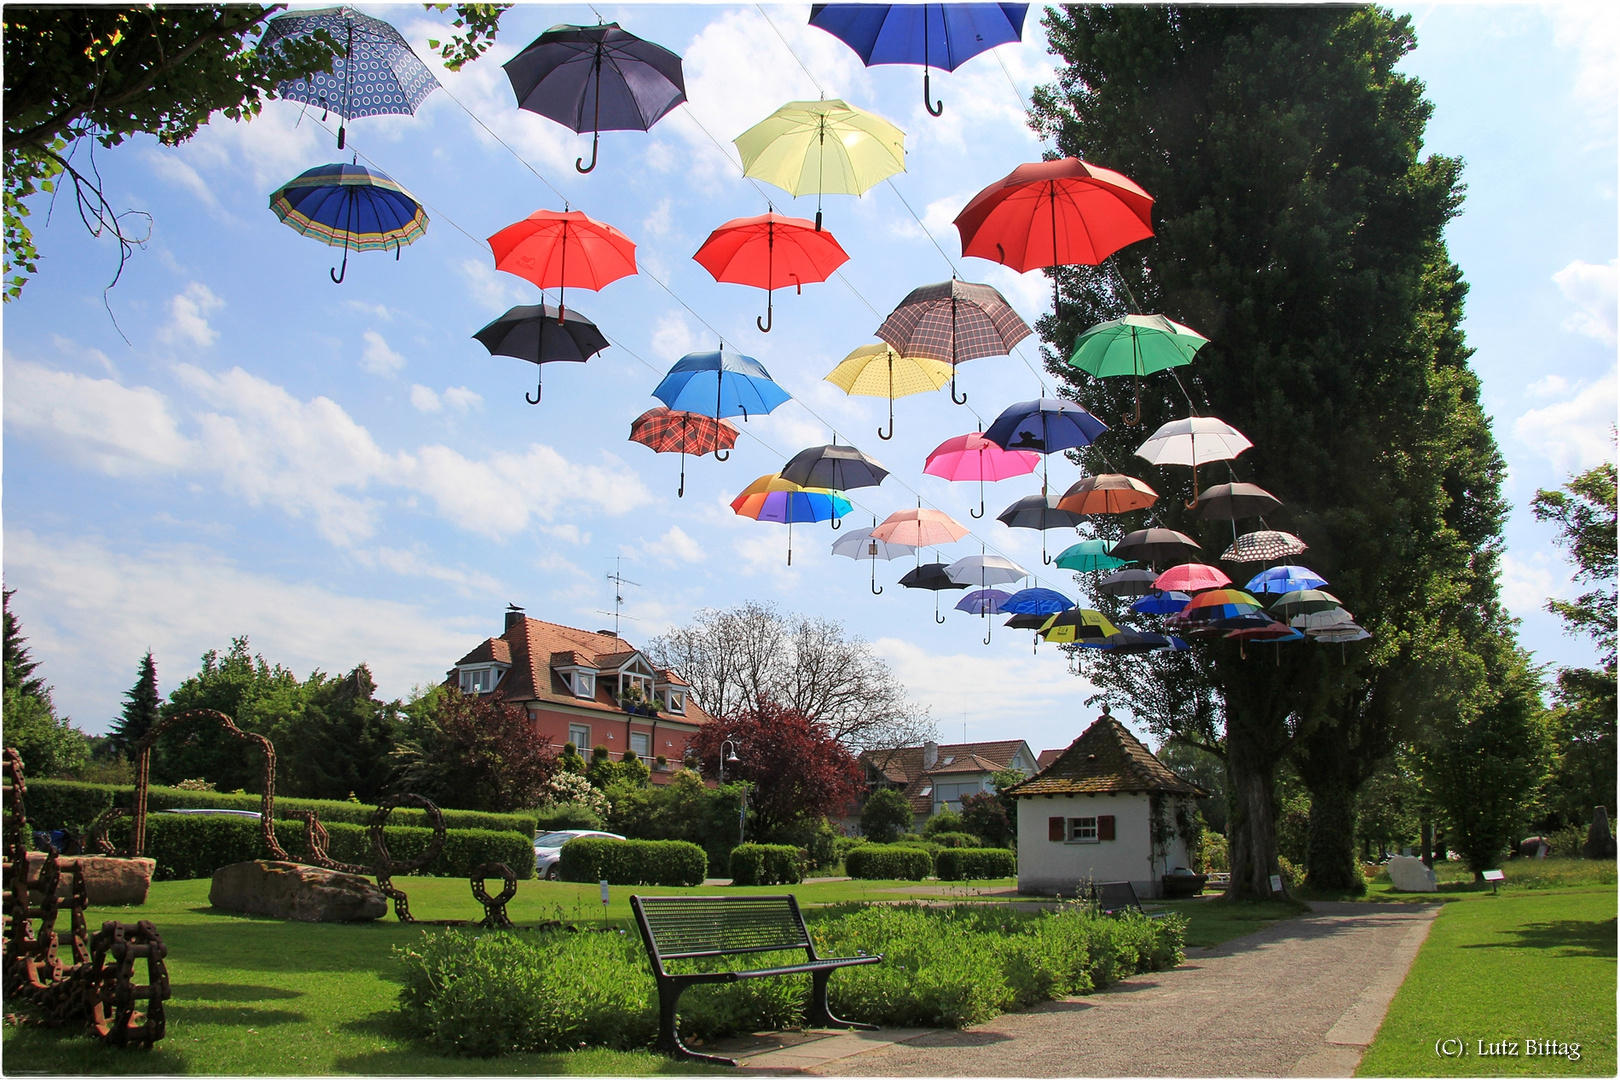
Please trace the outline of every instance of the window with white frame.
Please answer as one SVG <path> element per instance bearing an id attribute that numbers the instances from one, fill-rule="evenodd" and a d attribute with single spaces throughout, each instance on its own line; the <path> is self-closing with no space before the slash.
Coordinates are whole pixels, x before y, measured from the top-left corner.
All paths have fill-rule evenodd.
<path id="1" fill-rule="evenodd" d="M 590 743 L 590 729 L 588 725 L 578 724 L 569 724 L 569 742 L 573 743 L 577 750 L 586 755 L 591 748 Z"/>
<path id="2" fill-rule="evenodd" d="M 684 714 L 686 701 L 685 692 L 670 687 L 667 694 L 668 711 L 677 714 Z"/>
<path id="3" fill-rule="evenodd" d="M 1068 838 L 1069 842 L 1082 843 L 1097 843 L 1099 838 L 1098 833 L 1098 819 L 1094 817 L 1068 818 L 1069 833 Z"/>
<path id="4" fill-rule="evenodd" d="M 630 749 L 640 757 L 645 758 L 650 757 L 650 735 L 646 733 L 632 732 L 629 737 Z"/>
<path id="5" fill-rule="evenodd" d="M 492 691 L 499 680 L 500 671 L 490 668 L 482 668 L 462 671 L 460 675 L 460 687 L 464 693 L 486 693 Z"/>
<path id="6" fill-rule="evenodd" d="M 595 672 L 576 670 L 573 676 L 573 688 L 576 696 L 589 699 L 594 699 L 596 693 Z"/>

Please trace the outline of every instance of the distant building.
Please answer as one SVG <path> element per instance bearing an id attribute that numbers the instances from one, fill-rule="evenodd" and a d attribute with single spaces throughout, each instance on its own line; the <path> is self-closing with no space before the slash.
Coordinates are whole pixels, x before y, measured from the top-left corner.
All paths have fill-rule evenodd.
<path id="1" fill-rule="evenodd" d="M 995 791 L 992 779 L 996 773 L 1011 768 L 1031 776 L 1036 770 L 1036 757 L 1024 740 L 1006 740 L 992 742 L 940 744 L 929 741 L 920 746 L 862 751 L 859 760 L 870 792 L 885 787 L 899 789 L 911 805 L 915 829 L 943 808 L 960 813 L 962 796 Z M 847 833 L 859 833 L 859 809 L 844 822 Z"/>

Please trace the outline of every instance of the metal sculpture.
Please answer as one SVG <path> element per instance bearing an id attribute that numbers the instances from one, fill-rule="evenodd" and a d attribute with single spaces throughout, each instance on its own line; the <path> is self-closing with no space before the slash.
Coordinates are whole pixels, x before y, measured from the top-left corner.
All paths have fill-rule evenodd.
<path id="1" fill-rule="evenodd" d="M 480 902 L 485 910 L 485 917 L 477 925 L 491 929 L 513 929 L 514 925 L 506 913 L 505 906 L 515 895 L 517 890 L 517 876 L 507 864 L 500 862 L 490 862 L 482 865 L 474 870 L 471 876 L 471 887 L 474 898 Z M 498 896 L 491 898 L 486 889 L 486 879 L 495 876 L 502 877 L 505 886 Z"/>

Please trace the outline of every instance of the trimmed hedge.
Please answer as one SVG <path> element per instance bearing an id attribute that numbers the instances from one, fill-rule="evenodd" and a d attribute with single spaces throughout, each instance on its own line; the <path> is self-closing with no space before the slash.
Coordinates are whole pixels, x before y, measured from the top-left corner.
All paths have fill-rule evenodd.
<path id="1" fill-rule="evenodd" d="M 942 848 L 981 848 L 985 845 L 980 838 L 972 834 L 964 832 L 938 832 L 927 838 Z"/>
<path id="2" fill-rule="evenodd" d="M 730 871 L 733 885 L 740 886 L 798 884 L 802 881 L 804 862 L 798 849 L 789 845 L 777 845 L 745 843 L 733 849 L 730 856 Z"/>
<path id="3" fill-rule="evenodd" d="M 844 859 L 846 873 L 852 878 L 872 880 L 923 880 L 933 872 L 933 861 L 926 849 L 896 845 L 864 845 L 849 850 Z"/>
<path id="4" fill-rule="evenodd" d="M 154 880 L 173 880 L 210 877 L 219 867 L 268 857 L 262 846 L 259 823 L 248 818 L 157 814 L 148 816 L 146 854 L 156 861 Z M 533 840 L 521 833 L 468 829 L 448 831 L 441 854 L 418 875 L 464 877 L 486 862 L 505 862 L 521 880 L 534 877 Z M 370 866 L 373 861 L 369 827 L 334 822 L 326 827 L 330 837 L 328 853 L 335 861 Z M 431 829 L 406 826 L 387 826 L 385 832 L 390 855 L 396 860 L 410 860 L 428 849 L 432 837 Z M 303 823 L 276 821 L 275 830 L 280 844 L 295 858 L 305 851 Z M 122 818 L 109 829 L 109 838 L 121 846 L 127 843 L 132 822 Z"/>
<path id="5" fill-rule="evenodd" d="M 992 879 L 1016 876 L 1016 856 L 1012 850 L 1004 848 L 984 848 L 950 847 L 937 852 L 934 865 L 936 876 L 941 880 L 951 881 Z"/>
<path id="6" fill-rule="evenodd" d="M 25 798 L 29 821 L 36 828 L 86 828 L 103 811 L 115 805 L 134 806 L 134 787 L 65 781 L 29 779 Z M 148 814 L 169 809 L 210 808 L 260 811 L 263 802 L 259 794 L 232 794 L 192 791 L 153 785 L 148 790 Z M 371 804 L 277 797 L 274 810 L 277 820 L 289 818 L 296 811 L 315 810 L 323 824 L 346 823 L 368 827 L 376 808 Z M 442 809 L 446 828 L 521 832 L 532 837 L 536 833 L 534 813 L 499 814 Z M 413 807 L 399 807 L 389 816 L 389 826 L 427 826 L 427 812 Z"/>
<path id="7" fill-rule="evenodd" d="M 595 883 L 603 879 L 614 885 L 695 886 L 702 884 L 707 872 L 707 857 L 700 846 L 686 841 L 615 840 L 595 837 L 580 837 L 570 841 L 562 848 L 558 866 L 559 876 L 563 881 Z"/>

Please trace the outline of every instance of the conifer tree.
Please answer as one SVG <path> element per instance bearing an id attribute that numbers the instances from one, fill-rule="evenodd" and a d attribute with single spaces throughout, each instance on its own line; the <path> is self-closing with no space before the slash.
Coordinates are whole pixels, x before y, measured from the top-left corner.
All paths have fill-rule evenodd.
<path id="1" fill-rule="evenodd" d="M 161 704 L 153 655 L 149 648 L 140 663 L 137 681 L 124 695 L 125 704 L 120 718 L 113 726 L 107 738 L 114 753 L 134 760 L 138 743 L 161 719 Z"/>

